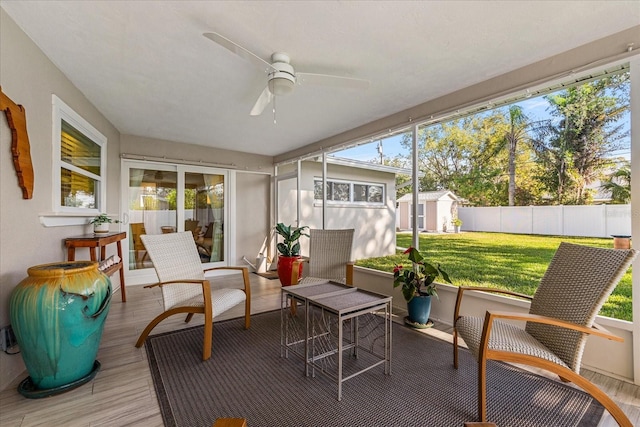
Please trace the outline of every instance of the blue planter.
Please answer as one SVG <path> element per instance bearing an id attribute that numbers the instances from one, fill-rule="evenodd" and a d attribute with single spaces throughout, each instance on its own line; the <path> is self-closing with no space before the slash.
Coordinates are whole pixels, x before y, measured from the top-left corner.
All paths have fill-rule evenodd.
<path id="1" fill-rule="evenodd" d="M 71 389 L 93 378 L 100 366 L 96 357 L 111 299 L 111 284 L 109 278 L 97 270 L 97 262 L 79 261 L 40 265 L 28 268 L 28 276 L 14 288 L 10 300 L 10 316 L 23 359 L 30 376 L 19 387 L 20 394 L 32 398 L 45 397 Z"/>
<path id="2" fill-rule="evenodd" d="M 414 323 L 421 324 L 427 324 L 429 318 L 431 307 L 431 296 L 414 296 L 411 301 L 407 302 L 409 320 Z"/>

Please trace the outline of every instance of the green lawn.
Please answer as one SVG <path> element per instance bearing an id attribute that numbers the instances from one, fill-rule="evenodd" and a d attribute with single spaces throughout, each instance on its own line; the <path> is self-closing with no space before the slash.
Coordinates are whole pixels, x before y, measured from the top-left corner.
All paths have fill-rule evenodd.
<path id="1" fill-rule="evenodd" d="M 507 234 L 497 233 L 468 232 L 457 234 L 420 234 L 420 251 L 428 261 L 440 263 L 443 268 L 449 275 L 454 285 L 497 287 L 531 295 L 535 292 L 538 283 L 561 241 L 593 246 L 611 248 L 613 244 L 612 239 Z M 632 321 L 632 285 L 630 268 L 601 310 L 600 315 Z M 405 255 L 398 251 L 398 255 L 358 260 L 355 265 L 390 272 L 396 264 L 409 265 Z M 410 247 L 412 240 L 411 233 L 397 233 L 397 247 L 402 248 Z"/>

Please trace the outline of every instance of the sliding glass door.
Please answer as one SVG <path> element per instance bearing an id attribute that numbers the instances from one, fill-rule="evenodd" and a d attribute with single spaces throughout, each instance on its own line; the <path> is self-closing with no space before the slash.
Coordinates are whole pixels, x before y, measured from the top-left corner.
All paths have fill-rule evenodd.
<path id="1" fill-rule="evenodd" d="M 183 206 L 185 231 L 192 231 L 202 263 L 216 263 L 225 261 L 225 234 L 224 230 L 225 220 L 225 174 L 185 172 L 184 195 L 184 202 Z"/>
<path id="2" fill-rule="evenodd" d="M 148 275 L 153 264 L 144 247 L 141 236 L 145 234 L 155 234 L 181 232 L 186 231 L 191 232 L 202 263 L 209 267 L 226 265 L 225 254 L 228 250 L 226 235 L 228 212 L 228 171 L 194 166 L 175 165 L 123 160 L 123 201 L 124 221 L 121 228 L 128 233 L 124 254 L 129 277 Z"/>

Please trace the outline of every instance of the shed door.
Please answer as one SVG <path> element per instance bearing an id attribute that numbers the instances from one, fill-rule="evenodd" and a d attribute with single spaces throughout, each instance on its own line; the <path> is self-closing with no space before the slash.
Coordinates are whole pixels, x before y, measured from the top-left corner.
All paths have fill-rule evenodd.
<path id="1" fill-rule="evenodd" d="M 429 231 L 439 231 L 438 225 L 438 221 L 437 202 L 426 202 L 426 229 Z"/>

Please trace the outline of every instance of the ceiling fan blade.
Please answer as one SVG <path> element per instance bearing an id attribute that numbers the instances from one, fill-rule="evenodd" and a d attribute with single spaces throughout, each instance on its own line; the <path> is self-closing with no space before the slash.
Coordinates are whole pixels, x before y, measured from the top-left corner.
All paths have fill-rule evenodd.
<path id="1" fill-rule="evenodd" d="M 309 73 L 296 73 L 296 79 L 299 84 L 310 84 L 359 89 L 368 89 L 371 83 L 367 80 L 355 78 L 332 75 Z"/>
<path id="2" fill-rule="evenodd" d="M 272 93 L 269 91 L 269 87 L 267 85 L 258 98 L 250 113 L 251 116 L 257 116 L 261 114 L 269 103 L 272 101 L 273 97 Z"/>
<path id="3" fill-rule="evenodd" d="M 271 64 L 243 47 L 217 33 L 203 33 L 203 36 L 222 46 L 235 54 L 251 62 L 266 73 L 277 71 Z"/>

